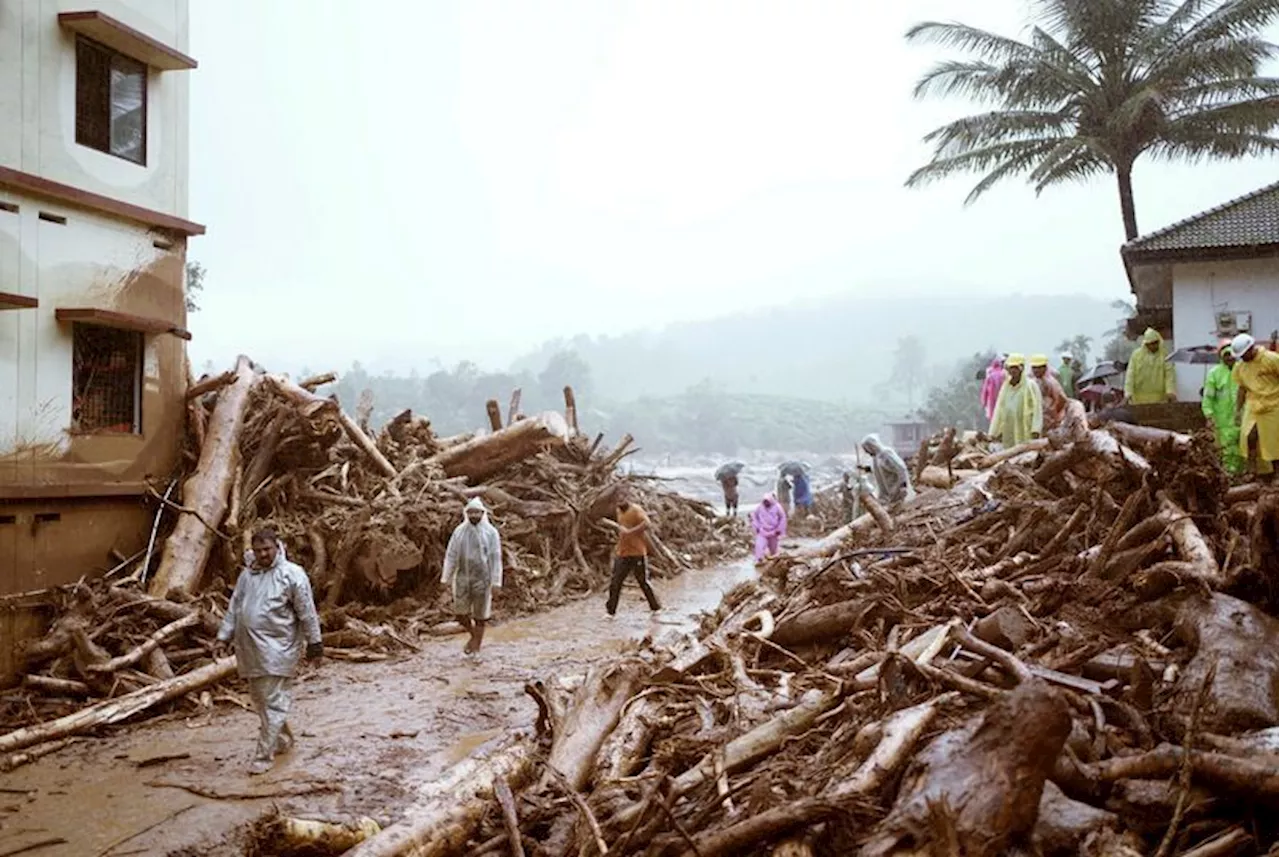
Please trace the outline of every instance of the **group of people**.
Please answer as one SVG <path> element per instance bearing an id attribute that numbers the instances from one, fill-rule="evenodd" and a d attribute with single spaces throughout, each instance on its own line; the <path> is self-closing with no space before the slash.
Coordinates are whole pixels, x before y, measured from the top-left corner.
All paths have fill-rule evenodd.
<path id="1" fill-rule="evenodd" d="M 998 442 L 1012 446 L 1039 437 L 1046 432 L 1063 426 L 1073 432 L 1086 430 L 1087 420 L 1084 405 L 1074 397 L 1075 379 L 1079 377 L 1079 365 L 1067 354 L 1063 354 L 1057 372 L 1050 369 L 1048 357 L 1041 354 L 1032 355 L 1029 359 L 1018 353 L 1011 353 L 996 358 L 988 369 L 981 393 L 982 402 L 989 421 L 988 436 Z M 1031 371 L 1030 379 L 1025 375 L 1028 365 Z"/>
<path id="2" fill-rule="evenodd" d="M 287 721 L 292 705 L 292 689 L 302 660 L 315 661 L 324 656 L 320 624 L 308 576 L 301 567 L 287 559 L 284 545 L 272 529 L 254 532 L 217 638 L 219 656 L 234 650 L 239 675 L 248 681 L 251 699 L 260 722 L 258 739 L 248 773 L 255 775 L 270 771 L 277 756 L 291 750 L 296 739 Z M 462 522 L 450 533 L 440 579 L 451 596 L 453 613 L 469 635 L 463 653 L 473 655 L 479 651 L 491 616 L 493 593 L 503 586 L 502 540 L 482 500 L 473 497 L 464 507 Z M 634 577 L 653 612 L 662 608 L 649 579 L 648 563 L 650 518 L 632 498 L 630 488 L 623 482 L 616 492 L 618 534 L 605 608 L 610 617 L 616 614 L 625 578 Z"/>
<path id="3" fill-rule="evenodd" d="M 883 444 L 877 435 L 872 434 L 863 439 L 861 447 L 870 457 L 870 462 L 861 468 L 873 484 L 873 488 L 868 486 L 860 473 L 856 485 L 852 472 L 844 472 L 840 488 L 844 524 L 856 517 L 861 491 L 873 490 L 880 502 L 893 506 L 911 499 L 914 495 L 908 468 L 897 452 Z M 789 517 L 793 513 L 787 502 L 793 498 L 797 514 L 802 517 L 808 514 L 813 503 L 809 476 L 801 471 L 779 476 L 776 490 L 767 494 L 750 514 L 749 518 L 754 534 L 754 556 L 758 563 L 778 553 L 780 541 L 786 537 Z M 725 494 L 726 515 L 736 516 L 738 500 L 738 477 L 735 473 L 722 476 L 720 481 Z"/>
<path id="4" fill-rule="evenodd" d="M 1239 334 L 1233 340 L 1220 342 L 1218 349 L 1219 362 L 1207 373 L 1202 391 L 1201 408 L 1208 426 L 1214 433 L 1222 453 L 1224 467 L 1233 475 L 1251 472 L 1273 476 L 1277 471 L 1280 424 L 1277 419 L 1280 359 L 1274 347 L 1265 349 L 1248 334 Z"/>

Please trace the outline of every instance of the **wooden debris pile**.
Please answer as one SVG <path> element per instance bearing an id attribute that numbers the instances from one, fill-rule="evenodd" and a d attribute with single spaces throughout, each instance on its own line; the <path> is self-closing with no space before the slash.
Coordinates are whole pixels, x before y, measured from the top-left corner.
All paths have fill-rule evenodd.
<path id="1" fill-rule="evenodd" d="M 707 504 L 665 492 L 654 481 L 623 478 L 616 467 L 633 449 L 630 435 L 610 448 L 577 433 L 570 392 L 568 418 L 555 412 L 495 423 L 488 434 L 436 438 L 427 419 L 405 411 L 376 433 L 313 390 L 333 380 L 332 374 L 295 383 L 284 376 L 265 374 L 242 356 L 233 370 L 193 385 L 189 395 L 189 457 L 194 465 L 179 494 L 153 492 L 173 530 L 142 557 L 123 562 L 110 576 L 43 593 L 54 622 L 46 636 L 22 643 L 23 684 L 0 695 L 0 727 L 17 730 L 0 736 L 0 766 L 30 761 L 28 748 L 121 721 L 167 701 L 180 700 L 193 709 L 233 695 L 213 687 L 233 673 L 234 659 L 214 660 L 212 642 L 253 531 L 267 525 L 279 532 L 289 558 L 306 568 L 317 597 L 329 657 L 368 662 L 418 649 L 421 636 L 456 632 L 448 595 L 438 583 L 446 543 L 470 497 L 483 497 L 503 538 L 505 581 L 494 605 L 501 615 L 537 610 L 595 590 L 608 581 L 618 490 L 626 483 L 654 520 L 655 571 L 667 574 L 746 551 L 745 540 Z"/>
<path id="2" fill-rule="evenodd" d="M 869 512 L 821 541 L 774 560 L 761 580 L 733 590 L 694 638 L 653 641 L 591 671 L 575 689 L 551 682 L 527 688 L 539 704 L 539 740 L 510 740 L 456 768 L 400 822 L 348 852 L 357 857 L 400 855 L 864 855 L 949 854 L 1226 855 L 1276 853 L 1277 750 L 1276 489 L 1227 485 L 1211 440 L 1119 427 L 969 458 L 954 488 L 929 490 L 902 508 Z"/>

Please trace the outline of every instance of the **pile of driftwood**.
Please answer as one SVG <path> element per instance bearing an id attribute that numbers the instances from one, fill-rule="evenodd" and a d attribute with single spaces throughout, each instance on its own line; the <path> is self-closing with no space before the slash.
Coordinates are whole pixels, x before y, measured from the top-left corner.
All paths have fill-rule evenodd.
<path id="1" fill-rule="evenodd" d="M 223 700 L 245 704 L 230 690 L 213 688 L 234 671 L 234 659 L 213 659 L 212 641 L 253 531 L 269 525 L 281 535 L 289 558 L 308 571 L 319 603 L 327 654 L 344 660 L 373 661 L 418 648 L 420 636 L 459 631 L 439 578 L 445 547 L 470 497 L 483 497 L 503 538 L 505 581 L 494 605 L 501 615 L 543 608 L 597 589 L 608 579 L 618 489 L 626 483 L 654 520 L 655 571 L 672 573 L 745 550 L 745 541 L 706 504 L 662 491 L 653 482 L 622 478 L 616 465 L 632 451 L 630 435 L 611 448 L 578 433 L 572 392 L 566 388 L 566 412 L 521 417 L 515 395 L 505 423 L 494 402 L 489 402 L 490 432 L 437 439 L 426 419 L 405 411 L 377 433 L 314 390 L 333 380 L 331 374 L 295 383 L 284 376 L 266 374 L 242 357 L 234 370 L 192 385 L 189 395 L 189 458 L 194 466 L 180 491 L 153 491 L 170 532 L 143 555 L 121 563 L 107 577 L 45 592 L 53 623 L 46 636 L 20 644 L 25 672 L 21 685 L 0 696 L 0 745 L 0 768 L 13 767 L 99 726 L 116 723 L 175 699 L 192 709 Z"/>
<path id="2" fill-rule="evenodd" d="M 592 671 L 574 687 L 556 681 L 527 688 L 539 704 L 538 738 L 507 739 L 457 767 L 424 794 L 402 820 L 348 852 L 355 857 L 403 855 L 925 855 L 1226 855 L 1276 853 L 1277 752 L 1276 489 L 1227 485 L 1210 440 L 1119 427 L 1039 441 L 995 454 L 964 444 L 937 466 L 946 484 L 895 510 L 878 507 L 819 541 L 774 560 L 761 579 L 732 591 L 695 637 L 653 641 Z"/>

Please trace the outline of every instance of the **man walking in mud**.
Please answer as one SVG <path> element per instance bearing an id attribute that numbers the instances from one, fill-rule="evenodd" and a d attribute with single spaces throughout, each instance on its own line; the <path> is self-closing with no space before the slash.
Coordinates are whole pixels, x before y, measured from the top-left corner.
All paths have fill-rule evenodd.
<path id="1" fill-rule="evenodd" d="M 730 471 L 723 474 L 718 478 L 722 488 L 726 512 L 726 517 L 732 517 L 736 518 L 739 504 L 739 479 L 737 473 Z"/>
<path id="2" fill-rule="evenodd" d="M 295 740 L 287 721 L 292 702 L 292 685 L 303 653 L 309 661 L 319 659 L 323 653 L 320 626 L 308 577 L 302 568 L 287 560 L 284 548 L 273 529 L 260 529 L 251 537 L 251 550 L 245 553 L 245 566 L 238 578 L 217 638 L 221 647 L 233 642 L 239 674 L 248 680 L 252 702 L 261 722 L 256 752 L 249 771 L 252 776 L 270 771 L 276 754 L 290 750 Z"/>
<path id="3" fill-rule="evenodd" d="M 661 606 L 650 584 L 647 565 L 648 546 L 647 533 L 650 522 L 644 510 L 632 501 L 630 488 L 623 483 L 617 494 L 618 509 L 617 522 L 620 528 L 606 606 L 608 616 L 615 616 L 624 581 L 628 574 L 634 576 L 648 602 L 651 612 L 660 610 Z"/>
<path id="4" fill-rule="evenodd" d="M 487 509 L 478 497 L 470 500 L 464 509 L 463 522 L 456 527 L 449 540 L 444 559 L 441 583 L 452 587 L 454 611 L 459 621 L 470 634 L 463 654 L 470 655 L 478 653 L 482 644 L 487 621 L 491 618 L 492 591 L 501 588 L 503 581 L 503 571 L 500 539 L 497 529 L 489 522 Z"/>

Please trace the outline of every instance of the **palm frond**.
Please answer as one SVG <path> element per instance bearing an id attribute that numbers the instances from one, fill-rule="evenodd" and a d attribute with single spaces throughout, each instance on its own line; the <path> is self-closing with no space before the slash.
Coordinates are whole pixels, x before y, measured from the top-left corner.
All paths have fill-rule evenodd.
<path id="1" fill-rule="evenodd" d="M 1072 127 L 1070 119 L 1059 112 L 1033 111 L 995 111 L 962 118 L 936 129 L 925 137 L 923 141 L 935 144 L 934 159 L 955 157 L 967 151 L 1001 143 L 1009 143 L 1029 139 L 1061 139 L 1070 134 Z"/>
<path id="2" fill-rule="evenodd" d="M 1061 142 L 1056 138 L 1022 140 L 995 144 L 947 157 L 936 158 L 927 165 L 913 172 L 906 182 L 906 187 L 919 187 L 957 173 L 970 172 L 988 172 L 966 199 L 966 204 L 970 203 L 1002 178 L 1022 172 L 1029 172 L 1039 160 Z"/>
<path id="3" fill-rule="evenodd" d="M 1225 101 L 1235 102 L 1277 95 L 1280 90 L 1280 84 L 1275 77 L 1246 76 L 1248 77 L 1223 79 L 1186 86 L 1169 94 L 1168 99 L 1182 109 L 1191 110 L 1219 104 Z"/>
<path id="4" fill-rule="evenodd" d="M 925 42 L 956 49 L 993 62 L 1003 62 L 1013 59 L 1027 59 L 1034 56 L 1034 48 L 1017 40 L 955 22 L 930 22 L 919 23 L 909 29 L 905 37 L 908 42 Z"/>
<path id="5" fill-rule="evenodd" d="M 1037 195 L 1051 185 L 1087 179 L 1112 170 L 1110 158 L 1103 152 L 1096 150 L 1093 141 L 1079 137 L 1061 141 L 1057 147 L 1045 157 L 1029 176 Z"/>

